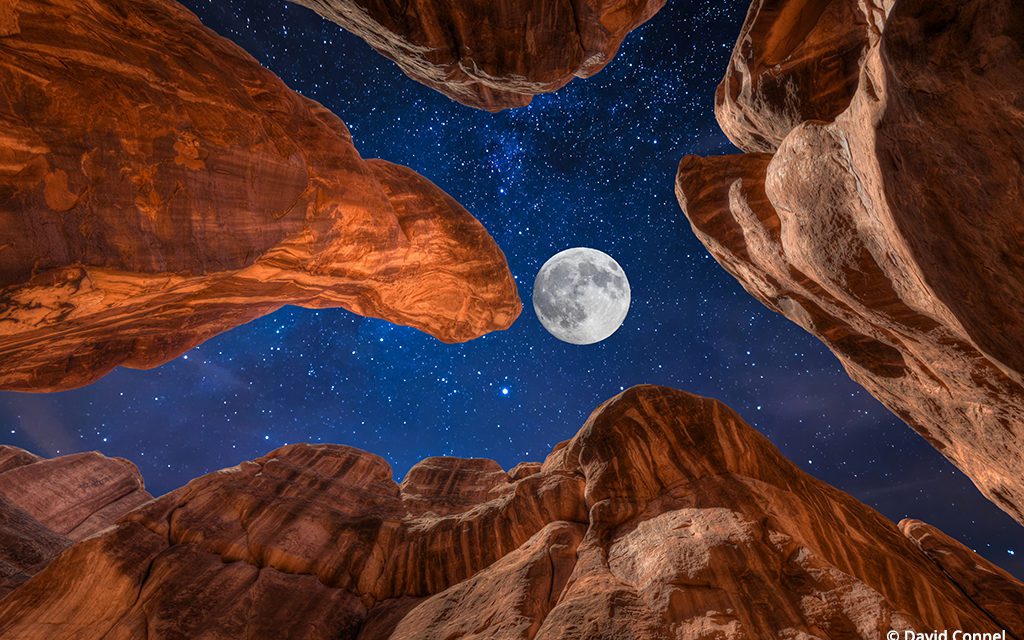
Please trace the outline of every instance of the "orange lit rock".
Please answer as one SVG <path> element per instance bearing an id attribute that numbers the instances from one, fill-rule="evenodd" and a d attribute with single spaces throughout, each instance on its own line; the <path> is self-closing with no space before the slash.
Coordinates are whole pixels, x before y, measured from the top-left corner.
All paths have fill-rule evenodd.
<path id="1" fill-rule="evenodd" d="M 677 194 L 694 230 L 712 254 L 755 297 L 821 339 L 840 358 L 849 375 L 915 429 L 973 480 L 985 495 L 1019 521 L 1024 522 L 1024 345 L 1024 162 L 1024 27 L 1014 0 L 908 0 L 868 2 L 837 0 L 830 3 L 774 2 L 767 28 L 753 10 L 736 53 L 722 90 L 737 84 L 755 87 L 767 77 L 785 92 L 753 91 L 759 97 L 718 110 L 723 126 L 743 147 L 776 151 L 715 158 L 684 158 L 678 171 Z M 859 55 L 827 15 L 863 14 L 846 26 L 866 31 L 864 52 Z M 790 43 L 795 57 L 770 68 L 759 56 L 778 43 Z M 813 25 L 779 16 L 808 16 L 797 9 L 822 5 L 822 20 Z M 860 61 L 857 84 L 845 70 L 853 59 Z M 737 72 L 758 67 L 762 72 L 737 81 Z"/>
<path id="2" fill-rule="evenodd" d="M 940 569 L 954 580 L 967 596 L 985 610 L 996 623 L 1009 630 L 1024 630 L 1024 593 L 1020 588 L 1020 582 L 1003 570 L 982 558 L 959 542 L 931 526 L 918 520 L 906 519 L 899 523 L 900 530 L 920 547 Z"/>
<path id="3" fill-rule="evenodd" d="M 1004 573 L 986 578 L 991 566 L 945 537 L 940 543 L 956 551 L 955 563 L 938 558 L 935 544 L 905 526 L 908 535 L 865 505 L 802 472 L 728 408 L 716 401 L 659 387 L 633 387 L 599 407 L 573 439 L 556 447 L 541 466 L 515 479 L 489 461 L 433 458 L 420 463 L 399 486 L 384 460 L 370 454 L 338 445 L 288 445 L 258 460 L 202 477 L 127 514 L 115 527 L 77 544 L 0 603 L 0 637 L 17 639 L 302 638 L 377 640 L 435 640 L 464 637 L 553 640 L 644 638 L 766 638 L 877 639 L 890 630 L 962 629 L 1024 633 L 1007 606 L 1024 599 L 1024 585 Z"/>
<path id="4" fill-rule="evenodd" d="M 382 161 L 360 159 L 345 125 L 325 108 L 293 92 L 241 49 L 202 26 L 194 15 L 170 0 L 21 0 L 0 9 L 0 215 L 0 388 L 33 391 L 68 389 L 90 383 L 117 366 L 153 368 L 221 332 L 290 304 L 313 308 L 339 307 L 421 329 L 447 342 L 464 341 L 511 325 L 521 306 L 504 257 L 484 228 L 448 195 L 414 171 Z"/>
<path id="5" fill-rule="evenodd" d="M 664 4 L 666 0 L 470 0 L 459 2 L 424 0 L 414 3 L 397 3 L 387 0 L 292 0 L 313 10 L 359 36 L 380 53 L 394 61 L 408 76 L 466 105 L 492 111 L 524 106 L 536 95 L 554 91 L 569 83 L 574 77 L 588 77 L 602 70 L 613 58 L 626 35 L 652 17 Z"/>
<path id="6" fill-rule="evenodd" d="M 723 130 L 737 146 L 746 151 L 773 152 L 792 128 L 807 120 L 831 120 L 847 108 L 858 83 L 863 58 L 870 40 L 875 39 L 884 21 L 883 4 L 891 4 L 891 0 L 753 0 L 725 75 L 716 92 L 716 114 Z"/>

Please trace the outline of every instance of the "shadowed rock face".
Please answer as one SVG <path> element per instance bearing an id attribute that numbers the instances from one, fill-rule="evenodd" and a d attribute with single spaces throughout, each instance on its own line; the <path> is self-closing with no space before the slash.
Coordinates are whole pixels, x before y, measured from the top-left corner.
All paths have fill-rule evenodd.
<path id="1" fill-rule="evenodd" d="M 723 130 L 738 147 L 747 151 L 774 151 L 791 129 L 807 120 L 831 120 L 847 108 L 858 83 L 862 62 L 870 40 L 879 33 L 884 23 L 884 4 L 892 5 L 890 0 L 753 0 L 725 75 L 716 92 L 716 114 Z"/>
<path id="2" fill-rule="evenodd" d="M 396 62 L 406 75 L 466 105 L 492 111 L 524 106 L 536 95 L 554 91 L 569 83 L 574 77 L 589 77 L 604 68 L 613 58 L 625 36 L 653 16 L 664 4 L 666 0 L 484 0 L 395 2 L 391 0 L 291 0 L 313 10 L 367 41 L 375 50 Z"/>
<path id="3" fill-rule="evenodd" d="M 0 636 L 7 638 L 277 638 L 436 639 L 469 637 L 502 639 L 791 638 L 878 639 L 889 630 L 954 628 L 1024 632 L 1012 606 L 1024 596 L 1024 586 L 922 523 L 902 531 L 866 506 L 802 472 L 728 408 L 715 401 L 664 388 L 646 386 L 631 389 L 601 405 L 573 439 L 556 447 L 542 464 L 521 465 L 508 475 L 490 461 L 431 458 L 416 466 L 398 486 L 384 460 L 340 445 L 289 445 L 255 461 L 203 477 L 124 516 L 115 527 L 79 543 L 0 603 Z M 946 558 L 942 548 L 955 549 L 955 561 Z"/>
<path id="4" fill-rule="evenodd" d="M 848 373 L 964 471 L 987 496 L 1016 519 L 1024 523 L 1024 299 L 1024 99 L 1024 20 L 1013 0 L 900 0 L 885 2 L 822 2 L 822 19 L 811 26 L 778 18 L 809 3 L 775 2 L 769 29 L 758 23 L 762 15 L 753 9 L 740 44 L 720 93 L 719 121 L 741 147 L 775 152 L 682 161 L 677 180 L 677 195 L 697 235 L 721 264 L 754 296 L 823 340 L 842 361 Z M 769 69 L 758 51 L 775 42 L 789 42 L 794 56 Z M 838 32 L 826 16 L 859 12 L 862 16 Z M 730 101 L 733 86 L 753 87 L 746 99 Z M 765 88 L 766 77 L 785 89 L 786 100 Z M 845 68 L 858 59 L 858 83 L 851 84 Z M 736 75 L 743 68 L 760 68 L 760 74 Z M 852 44 L 861 36 L 863 51 Z"/>
<path id="5" fill-rule="evenodd" d="M 996 620 L 1019 633 L 1024 627 L 1024 592 L 1020 587 L 1021 583 L 1003 570 L 991 564 L 957 541 L 931 526 L 918 520 L 906 519 L 899 523 L 900 530 L 918 545 L 963 591 L 969 598 L 987 611 Z"/>
<path id="6" fill-rule="evenodd" d="M 43 459 L 15 447 L 0 445 L 0 597 L 44 567 L 68 546 L 106 528 L 123 515 L 152 498 L 144 489 L 142 479 L 134 465 L 124 459 L 108 458 L 97 453 L 74 454 L 53 459 Z"/>
<path id="7" fill-rule="evenodd" d="M 467 340 L 510 325 L 521 306 L 503 255 L 483 227 L 448 195 L 412 170 L 378 160 L 361 160 L 343 123 L 321 106 L 293 92 L 240 48 L 203 27 L 195 16 L 171 0 L 20 0 L 0 8 L 0 315 L 0 388 L 35 391 L 66 389 L 90 383 L 118 365 L 139 368 L 155 367 L 218 333 L 291 304 L 314 308 L 338 307 L 418 328 L 448 342 Z"/>

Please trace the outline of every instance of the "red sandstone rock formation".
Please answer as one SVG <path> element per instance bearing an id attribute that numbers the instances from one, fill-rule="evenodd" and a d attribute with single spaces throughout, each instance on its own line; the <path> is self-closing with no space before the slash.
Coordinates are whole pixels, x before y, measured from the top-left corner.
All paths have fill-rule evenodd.
<path id="1" fill-rule="evenodd" d="M 14 447 L 0 445 L 0 597 L 41 569 L 73 542 L 83 539 L 108 527 L 123 515 L 152 498 L 144 489 L 142 479 L 134 465 L 125 460 L 108 458 L 97 453 L 74 454 L 53 459 L 44 459 Z"/>
<path id="2" fill-rule="evenodd" d="M 510 325 L 520 311 L 519 299 L 503 255 L 482 226 L 449 196 L 414 171 L 382 161 L 361 159 L 343 122 L 319 105 L 295 93 L 241 49 L 203 27 L 194 15 L 170 0 L 4 0 L 0 12 L 0 388 L 35 391 L 66 389 L 90 383 L 118 365 L 142 369 L 159 365 L 216 334 L 290 304 L 314 308 L 337 307 L 419 328 L 445 341 L 463 341 Z"/>
<path id="3" fill-rule="evenodd" d="M 774 151 L 792 129 L 806 120 L 831 120 L 845 110 L 858 84 L 863 57 L 870 38 L 880 30 L 884 22 L 883 0 L 753 0 L 723 80 L 716 93 L 716 113 L 723 130 L 737 146 L 748 151 Z"/>
<path id="4" fill-rule="evenodd" d="M 261 459 L 203 477 L 124 516 L 115 527 L 76 545 L 0 603 L 0 637 L 15 639 L 332 638 L 411 640 L 457 638 L 564 640 L 676 638 L 882 638 L 889 629 L 1006 629 L 1020 637 L 1024 632 L 1014 606 L 1024 598 L 1024 585 L 926 526 L 905 526 L 907 536 L 871 509 L 799 470 L 727 407 L 715 401 L 663 388 L 646 386 L 631 389 L 600 406 L 573 439 L 556 447 L 543 464 L 522 465 L 508 475 L 491 461 L 432 458 L 417 465 L 399 486 L 381 458 L 340 445 L 288 445 Z"/>
<path id="5" fill-rule="evenodd" d="M 719 121 L 737 144 L 754 153 L 716 158 L 684 158 L 677 179 L 677 193 L 695 232 L 716 259 L 754 296 L 823 340 L 842 361 L 848 373 L 964 471 L 991 500 L 1024 523 L 1024 199 L 1024 23 L 1014 0 L 888 0 L 776 1 L 755 3 L 719 95 Z"/>
<path id="6" fill-rule="evenodd" d="M 626 35 L 652 17 L 664 4 L 666 0 L 470 0 L 459 2 L 437 0 L 397 3 L 390 0 L 291 0 L 312 9 L 367 41 L 376 51 L 396 62 L 406 75 L 466 105 L 492 111 L 524 106 L 536 95 L 554 91 L 569 83 L 574 77 L 588 77 L 602 70 L 612 59 Z"/>
<path id="7" fill-rule="evenodd" d="M 996 620 L 1007 628 L 1015 630 L 1024 629 L 1024 593 L 1020 588 L 1021 583 L 1006 572 L 980 557 L 962 544 L 931 526 L 918 520 L 906 519 L 899 523 L 900 530 L 926 553 L 938 567 L 952 579 L 970 599 L 986 610 Z"/>

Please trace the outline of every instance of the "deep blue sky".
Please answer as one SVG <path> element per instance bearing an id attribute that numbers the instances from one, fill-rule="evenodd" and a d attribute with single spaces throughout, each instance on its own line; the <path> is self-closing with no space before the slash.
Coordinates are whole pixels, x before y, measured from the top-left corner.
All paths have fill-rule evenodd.
<path id="1" fill-rule="evenodd" d="M 481 220 L 504 250 L 526 302 L 538 267 L 556 251 L 579 245 L 602 249 L 621 263 L 632 283 L 633 307 L 622 329 L 600 346 L 580 347 L 560 343 L 544 332 L 529 305 L 513 328 L 460 346 L 445 345 L 421 333 L 336 310 L 318 312 L 289 308 L 218 337 L 153 372 L 119 370 L 85 389 L 46 395 L 0 393 L 0 440 L 48 455 L 96 449 L 137 462 L 154 494 L 164 493 L 203 473 L 253 458 L 287 442 L 341 442 L 385 456 L 399 478 L 423 456 L 442 455 L 491 457 L 508 468 L 521 460 L 540 460 L 557 442 L 571 437 L 598 403 L 634 383 L 658 383 L 717 398 L 735 408 L 803 468 L 896 519 L 909 515 L 933 523 L 1023 577 L 1024 549 L 1014 549 L 1021 528 L 982 497 L 964 476 L 844 374 L 837 361 L 818 341 L 756 302 L 712 260 L 691 232 L 673 196 L 676 163 L 686 153 L 717 154 L 732 151 L 713 119 L 712 98 L 748 4 L 746 0 L 672 0 L 650 23 L 630 36 L 615 61 L 601 74 L 535 100 L 529 108 L 495 115 L 468 109 L 414 82 L 359 40 L 301 7 L 262 0 L 186 0 L 208 26 L 240 44 L 295 89 L 329 107 L 349 125 L 361 154 L 409 165 L 448 191 Z"/>

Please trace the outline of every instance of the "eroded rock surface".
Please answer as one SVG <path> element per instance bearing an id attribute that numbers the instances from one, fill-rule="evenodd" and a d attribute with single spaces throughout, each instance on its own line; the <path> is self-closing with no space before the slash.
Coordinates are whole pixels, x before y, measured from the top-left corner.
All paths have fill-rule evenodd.
<path id="1" fill-rule="evenodd" d="M 50 392 L 90 383 L 118 365 L 143 369 L 161 364 L 214 335 L 290 304 L 314 308 L 337 307 L 422 329 L 445 341 L 462 341 L 511 325 L 521 306 L 503 255 L 483 227 L 447 194 L 411 170 L 379 160 L 361 160 L 343 123 L 325 108 L 293 92 L 240 48 L 203 27 L 194 15 L 170 0 L 20 0 L 0 5 L 0 388 Z"/>
<path id="2" fill-rule="evenodd" d="M 612 59 L 626 35 L 653 16 L 664 4 L 666 0 L 471 0 L 459 2 L 436 0 L 398 3 L 388 0 L 291 0 L 313 10 L 364 39 L 378 52 L 394 61 L 408 76 L 466 105 L 492 111 L 527 105 L 534 95 L 555 91 L 577 77 L 589 77 L 604 68 Z"/>
<path id="3" fill-rule="evenodd" d="M 755 3 L 721 92 L 727 97 L 718 117 L 733 139 L 750 150 L 774 152 L 681 161 L 676 191 L 695 232 L 716 259 L 755 297 L 817 336 L 839 356 L 848 373 L 964 471 L 993 502 L 1024 523 L 1024 292 L 1024 95 L 1024 23 L 1014 0 L 890 0 Z M 831 16 L 861 13 L 839 32 Z M 860 67 L 854 83 L 849 69 L 855 59 Z M 777 48 L 789 54 L 780 58 L 764 53 Z M 744 100 L 729 102 L 737 85 Z M 739 77 L 737 69 L 761 69 Z M 817 23 L 802 19 L 821 14 Z"/>
<path id="4" fill-rule="evenodd" d="M 126 460 L 106 457 L 94 452 L 44 459 L 18 448 L 0 445 L 0 597 L 44 567 L 70 545 L 108 527 L 123 515 L 152 498 L 145 490 L 141 476 L 135 466 Z"/>
<path id="5" fill-rule="evenodd" d="M 877 639 L 891 629 L 1024 630 L 1006 606 L 1024 597 L 1024 585 L 1005 574 L 981 576 L 991 566 L 945 537 L 940 544 L 955 547 L 957 562 L 936 561 L 936 545 L 910 527 L 907 535 L 868 507 L 800 471 L 730 409 L 715 401 L 660 387 L 633 387 L 599 407 L 573 439 L 558 446 L 541 465 L 520 466 L 514 476 L 483 460 L 427 459 L 398 486 L 382 458 L 339 445 L 289 445 L 257 460 L 201 478 L 122 517 L 117 526 L 77 544 L 0 603 L 0 635 L 6 639 L 267 638 L 444 639 L 458 637 L 506 639 L 792 638 Z M 994 597 L 975 596 L 979 592 L 998 584 Z"/>
<path id="6" fill-rule="evenodd" d="M 857 86 L 864 57 L 869 43 L 881 32 L 888 0 L 753 0 L 724 78 L 716 93 L 716 114 L 723 130 L 738 147 L 747 151 L 774 152 L 791 129 L 807 120 L 831 120 L 846 109 Z"/>
<path id="7" fill-rule="evenodd" d="M 940 569 L 954 580 L 969 598 L 983 608 L 997 623 L 1007 629 L 1018 630 L 1024 629 L 1024 593 L 1020 588 L 1020 582 L 1003 570 L 982 558 L 959 542 L 933 527 L 919 520 L 907 519 L 899 523 L 900 530 L 913 541 L 933 560 Z"/>

